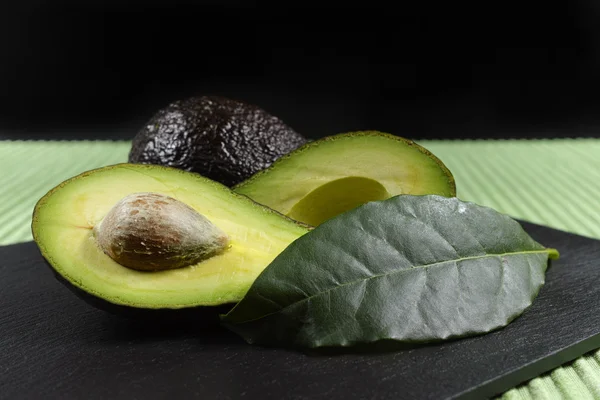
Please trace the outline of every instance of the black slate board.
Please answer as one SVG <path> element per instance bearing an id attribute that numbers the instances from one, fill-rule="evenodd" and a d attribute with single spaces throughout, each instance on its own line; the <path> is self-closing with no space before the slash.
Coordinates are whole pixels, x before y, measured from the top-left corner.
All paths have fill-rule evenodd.
<path id="1" fill-rule="evenodd" d="M 185 323 L 153 324 L 117 317 L 89 306 L 56 281 L 32 242 L 0 248 L 0 399 L 172 399 L 187 398 L 220 399 L 256 398 L 315 399 L 442 399 L 491 397 L 600 346 L 600 241 L 590 239 L 540 226 L 523 223 L 527 231 L 539 242 L 561 250 L 561 259 L 554 262 L 547 274 L 547 282 L 534 304 L 524 315 L 502 330 L 482 336 L 390 353 L 368 354 L 308 355 L 291 351 L 250 346 L 234 335 L 219 327 L 206 330 L 199 324 Z"/>

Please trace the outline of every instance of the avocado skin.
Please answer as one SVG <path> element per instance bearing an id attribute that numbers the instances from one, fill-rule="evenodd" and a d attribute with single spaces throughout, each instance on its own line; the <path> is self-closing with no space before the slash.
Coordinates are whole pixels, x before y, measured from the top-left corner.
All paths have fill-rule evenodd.
<path id="1" fill-rule="evenodd" d="M 165 165 L 197 173 L 230 187 L 245 180 L 254 174 L 270 166 L 275 160 L 306 143 L 306 139 L 276 117 L 271 115 L 257 106 L 219 96 L 200 96 L 177 101 L 158 111 L 136 135 L 133 139 L 128 161 L 132 163 Z"/>
<path id="2" fill-rule="evenodd" d="M 224 314 L 231 310 L 235 304 L 225 304 L 217 306 L 204 306 L 190 307 L 179 309 L 170 309 L 166 308 L 158 309 L 153 309 L 139 308 L 116 304 L 107 301 L 99 297 L 93 295 L 75 286 L 54 270 L 48 261 L 44 259 L 46 265 L 52 272 L 56 280 L 65 286 L 79 298 L 95 308 L 119 317 L 129 319 L 143 321 L 169 323 L 189 322 L 190 321 L 198 323 L 206 327 L 217 327 L 220 323 L 219 315 Z"/>

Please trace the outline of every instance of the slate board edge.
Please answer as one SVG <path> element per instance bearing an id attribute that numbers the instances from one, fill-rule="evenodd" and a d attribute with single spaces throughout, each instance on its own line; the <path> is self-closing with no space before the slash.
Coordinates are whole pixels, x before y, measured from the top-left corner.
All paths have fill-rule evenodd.
<path id="1" fill-rule="evenodd" d="M 537 360 L 519 369 L 515 370 L 500 377 L 486 382 L 479 386 L 449 398 L 449 400 L 466 400 L 488 398 L 493 398 L 501 395 L 508 391 L 544 374 L 562 366 L 588 353 L 600 348 L 600 334 L 592 336 L 554 354 Z"/>

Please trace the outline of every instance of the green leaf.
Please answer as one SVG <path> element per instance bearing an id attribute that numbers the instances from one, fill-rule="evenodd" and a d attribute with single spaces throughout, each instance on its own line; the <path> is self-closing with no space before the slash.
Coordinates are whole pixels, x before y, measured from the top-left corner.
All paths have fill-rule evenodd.
<path id="1" fill-rule="evenodd" d="M 299 347 L 350 346 L 388 339 L 405 342 L 427 342 L 484 333 L 505 326 L 531 305 L 544 282 L 548 259 L 559 257 L 556 250 L 546 248 L 532 239 L 515 220 L 492 209 L 456 199 L 432 195 L 423 196 L 402 195 L 383 201 L 371 202 L 328 220 L 292 243 L 259 276 L 243 299 L 222 319 L 222 323 L 250 343 Z"/>

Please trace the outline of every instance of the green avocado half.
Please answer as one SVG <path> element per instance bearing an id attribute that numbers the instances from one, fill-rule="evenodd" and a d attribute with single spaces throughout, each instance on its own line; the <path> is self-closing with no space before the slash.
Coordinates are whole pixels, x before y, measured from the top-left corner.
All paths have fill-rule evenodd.
<path id="1" fill-rule="evenodd" d="M 370 201 L 382 200 L 401 194 L 421 195 L 434 194 L 449 197 L 457 196 L 454 177 L 442 161 L 425 148 L 408 139 L 376 131 L 362 131 L 338 134 L 308 143 L 274 162 L 271 166 L 235 186 L 233 190 L 296 220 L 315 226 L 330 218 Z"/>
<path id="2" fill-rule="evenodd" d="M 71 178 L 55 187 L 39 200 L 34 209 L 32 225 L 33 236 L 42 254 L 59 279 L 96 306 L 109 305 L 127 309 L 185 309 L 232 304 L 240 300 L 263 269 L 289 244 L 307 232 L 309 228 L 230 190 L 226 186 L 196 174 L 169 167 L 124 163 L 91 170 Z M 156 270 L 154 260 L 183 253 L 187 257 L 190 253 L 189 238 L 199 237 L 200 241 L 214 238 L 213 232 L 225 235 L 220 251 L 200 255 L 202 259 L 189 258 L 191 264 L 172 263 L 172 269 Z M 145 204 L 153 196 L 159 199 L 154 203 L 164 214 L 164 220 L 151 220 L 153 216 L 131 204 Z M 137 259 L 133 267 L 120 264 L 118 255 L 133 248 L 129 255 Z M 131 196 L 141 196 L 125 208 L 115 206 Z M 168 227 L 169 220 L 183 227 Z M 101 245 L 102 240 L 113 241 L 112 245 Z M 110 252 L 116 248 L 117 257 Z M 165 206 L 169 202 L 178 207 Z M 201 221 L 194 226 L 190 221 Z"/>

